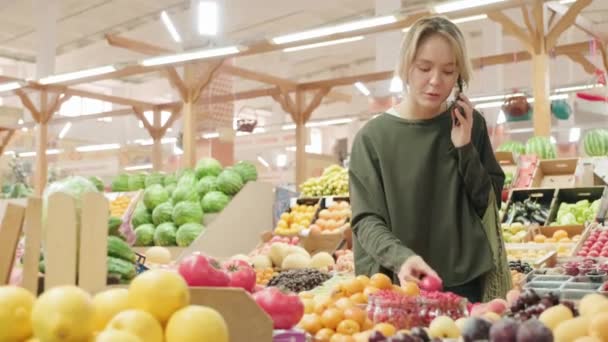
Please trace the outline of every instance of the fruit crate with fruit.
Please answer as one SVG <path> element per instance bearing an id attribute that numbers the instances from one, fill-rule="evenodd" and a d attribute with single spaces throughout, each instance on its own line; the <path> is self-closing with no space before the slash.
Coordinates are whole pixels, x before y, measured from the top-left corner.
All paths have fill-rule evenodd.
<path id="1" fill-rule="evenodd" d="M 509 261 L 516 261 L 527 262 L 534 268 L 539 268 L 543 266 L 554 266 L 557 262 L 557 247 L 551 244 L 529 243 L 511 243 L 506 245 L 507 257 Z"/>
<path id="2" fill-rule="evenodd" d="M 550 189 L 514 189 L 511 193 L 503 219 L 503 223 L 510 225 L 514 223 L 520 223 L 525 226 L 544 226 L 548 224 L 549 216 L 555 203 L 557 189 L 554 188 Z"/>
<path id="3" fill-rule="evenodd" d="M 274 230 L 274 234 L 282 236 L 298 236 L 303 229 L 308 229 L 311 224 L 318 216 L 321 205 L 321 198 L 292 198 L 290 206 L 286 211 L 281 214 L 280 218 L 277 222 Z"/>
<path id="4" fill-rule="evenodd" d="M 314 220 L 307 230 L 305 229 L 300 232 L 301 239 L 301 245 L 310 253 L 314 253 L 322 251 L 330 253 L 334 253 L 345 240 L 347 233 L 351 229 L 350 225 L 351 211 L 350 203 L 348 197 L 326 197 L 321 200 L 320 204 L 320 208 Z"/>
<path id="5" fill-rule="evenodd" d="M 596 258 L 608 258 L 608 228 L 598 223 L 590 223 L 587 228 L 581 239 L 577 244 L 573 250 L 572 256 L 587 258 L 585 257 Z"/>
<path id="6" fill-rule="evenodd" d="M 496 151 L 495 154 L 496 159 L 501 167 L 506 176 L 504 186 L 504 188 L 507 192 L 517 182 L 518 168 L 518 160 L 517 155 L 512 152 L 508 151 Z"/>
<path id="7" fill-rule="evenodd" d="M 373 294 L 368 297 L 368 303 L 366 309 L 369 317 L 374 324 L 387 323 L 391 324 L 398 329 L 410 329 L 414 327 L 428 327 L 433 319 L 440 316 L 447 316 L 454 320 L 464 317 L 468 315 L 467 305 L 468 301 L 466 299 L 449 292 L 428 292 L 422 291 L 419 296 L 410 296 L 393 291 L 387 290 L 382 290 Z"/>
<path id="8" fill-rule="evenodd" d="M 532 272 L 527 278 L 527 283 L 522 287 L 525 289 L 532 289 L 540 295 L 546 295 L 551 293 L 564 300 L 571 300 L 575 301 L 579 300 L 588 294 L 601 292 L 605 283 L 608 281 L 608 277 L 600 264 L 581 264 L 584 275 L 577 275 L 573 276 L 568 274 L 541 274 L 536 271 Z M 569 270 L 577 269 L 573 266 L 569 265 Z"/>
<path id="9" fill-rule="evenodd" d="M 602 198 L 607 187 L 601 186 L 595 187 L 563 188 L 557 189 L 556 202 L 551 211 L 549 218 L 549 225 L 553 227 L 580 227 L 584 226 L 586 222 L 592 222 L 596 221 L 599 210 L 603 201 L 607 200 Z"/>

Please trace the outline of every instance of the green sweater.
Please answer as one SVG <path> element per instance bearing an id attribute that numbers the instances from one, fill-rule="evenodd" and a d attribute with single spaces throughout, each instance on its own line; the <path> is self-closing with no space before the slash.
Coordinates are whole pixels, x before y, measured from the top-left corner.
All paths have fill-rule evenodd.
<path id="1" fill-rule="evenodd" d="M 461 285 L 489 271 L 492 267 L 492 254 L 481 220 L 488 205 L 489 195 L 493 186 L 499 204 L 505 175 L 493 155 L 484 117 L 475 111 L 471 144 L 456 149 L 451 141 L 451 114 L 446 111 L 431 119 L 425 120 L 408 120 L 389 113 L 384 113 L 369 121 L 358 133 L 353 142 L 349 169 L 355 268 L 357 274 L 385 273 L 396 281 L 399 269 L 406 258 L 415 254 L 421 256 L 442 278 L 445 286 Z"/>

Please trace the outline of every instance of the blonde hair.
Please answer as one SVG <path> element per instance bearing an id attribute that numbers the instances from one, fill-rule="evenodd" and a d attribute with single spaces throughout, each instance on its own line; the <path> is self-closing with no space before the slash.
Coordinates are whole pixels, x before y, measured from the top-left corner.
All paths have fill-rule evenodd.
<path id="1" fill-rule="evenodd" d="M 428 38 L 433 35 L 437 34 L 445 38 L 450 44 L 454 53 L 455 60 L 457 71 L 464 84 L 469 84 L 472 73 L 472 67 L 469 59 L 467 53 L 464 36 L 460 30 L 455 24 L 445 17 L 441 16 L 429 16 L 418 20 L 415 22 L 402 40 L 396 73 L 404 83 L 407 83 L 407 77 L 410 69 L 420 45 Z"/>

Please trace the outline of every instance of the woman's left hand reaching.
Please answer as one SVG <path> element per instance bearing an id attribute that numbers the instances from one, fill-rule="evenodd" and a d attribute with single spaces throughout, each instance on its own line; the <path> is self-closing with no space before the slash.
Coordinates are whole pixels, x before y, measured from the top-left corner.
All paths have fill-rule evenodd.
<path id="1" fill-rule="evenodd" d="M 473 106 L 465 95 L 461 94 L 455 103 L 464 110 L 464 115 L 462 115 L 455 105 L 451 113 L 452 121 L 451 138 L 452 142 L 457 149 L 470 143 L 473 124 Z M 457 126 L 456 120 L 458 120 L 458 124 Z"/>

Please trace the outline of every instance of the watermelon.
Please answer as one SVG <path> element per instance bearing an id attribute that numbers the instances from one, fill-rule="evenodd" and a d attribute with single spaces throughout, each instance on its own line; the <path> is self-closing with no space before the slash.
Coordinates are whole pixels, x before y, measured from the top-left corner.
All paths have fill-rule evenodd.
<path id="1" fill-rule="evenodd" d="M 162 185 L 157 184 L 153 184 L 144 191 L 143 197 L 143 201 L 147 209 L 150 211 L 154 210 L 157 206 L 169 200 L 169 194 Z"/>
<path id="2" fill-rule="evenodd" d="M 604 129 L 593 129 L 585 134 L 583 141 L 585 152 L 588 156 L 603 156 L 608 155 L 608 130 Z"/>
<path id="3" fill-rule="evenodd" d="M 523 143 L 516 141 L 507 141 L 503 143 L 497 148 L 497 151 L 502 152 L 510 152 L 520 154 L 524 154 L 525 152 L 525 147 Z"/>
<path id="4" fill-rule="evenodd" d="M 164 175 L 163 184 L 165 187 L 172 184 L 177 184 L 177 176 L 173 173 Z"/>
<path id="5" fill-rule="evenodd" d="M 159 225 L 166 222 L 172 222 L 172 217 L 173 207 L 170 201 L 168 201 L 158 205 L 153 211 L 152 214 L 152 220 L 155 225 Z"/>
<path id="6" fill-rule="evenodd" d="M 160 246 L 176 246 L 176 236 L 177 228 L 173 223 L 167 222 L 156 227 L 154 234 L 154 241 L 155 245 Z"/>
<path id="7" fill-rule="evenodd" d="M 189 201 L 199 203 L 200 198 L 196 190 L 195 186 L 178 185 L 172 194 L 172 201 L 174 205 L 181 202 L 185 201 Z"/>
<path id="8" fill-rule="evenodd" d="M 526 143 L 526 154 L 537 155 L 541 159 L 553 159 L 557 157 L 556 149 L 555 145 L 551 143 L 550 138 L 541 136 L 536 136 L 529 139 Z"/>
<path id="9" fill-rule="evenodd" d="M 124 192 L 129 191 L 129 185 L 128 183 L 129 179 L 129 175 L 125 174 L 122 174 L 118 176 L 112 181 L 111 188 L 112 192 Z"/>
<path id="10" fill-rule="evenodd" d="M 246 161 L 239 161 L 239 162 L 235 164 L 232 168 L 232 170 L 236 171 L 241 177 L 244 183 L 257 180 L 258 175 L 257 170 L 254 164 L 250 162 Z"/>
<path id="11" fill-rule="evenodd" d="M 199 235 L 203 232 L 204 226 L 199 223 L 186 223 L 178 228 L 176 235 L 176 241 L 178 246 L 183 247 L 188 247 L 193 241 L 197 239 Z"/>
<path id="12" fill-rule="evenodd" d="M 145 186 L 146 188 L 154 184 L 158 184 L 163 185 L 163 180 L 164 176 L 161 173 L 155 172 L 146 176 L 145 181 Z"/>
<path id="13" fill-rule="evenodd" d="M 145 207 L 146 206 L 138 206 L 133 213 L 132 220 L 131 218 L 131 223 L 133 227 L 137 227 L 144 224 L 152 223 L 152 217 L 151 215 Z"/>
<path id="14" fill-rule="evenodd" d="M 213 176 L 205 176 L 199 180 L 196 186 L 196 189 L 200 197 L 202 198 L 209 192 L 217 190 L 217 177 Z"/>
<path id="15" fill-rule="evenodd" d="M 222 211 L 226 205 L 230 202 L 230 197 L 222 192 L 216 191 L 211 191 L 204 196 L 201 202 L 201 207 L 205 213 L 216 213 Z"/>
<path id="16" fill-rule="evenodd" d="M 233 170 L 228 169 L 221 172 L 217 179 L 217 184 L 218 190 L 228 195 L 234 195 L 239 192 L 243 185 L 243 181 L 241 177 L 237 172 Z"/>
<path id="17" fill-rule="evenodd" d="M 134 191 L 138 190 L 146 188 L 145 187 L 145 183 L 146 175 L 144 174 L 131 174 L 133 175 L 129 175 L 128 182 L 129 191 Z"/>
<path id="18" fill-rule="evenodd" d="M 209 176 L 218 176 L 222 170 L 222 166 L 220 162 L 213 158 L 206 157 L 208 158 L 203 158 L 198 161 L 195 170 L 197 179 L 201 179 L 202 177 Z"/>
<path id="19" fill-rule="evenodd" d="M 173 210 L 172 217 L 173 221 L 176 225 L 180 226 L 186 223 L 201 223 L 203 219 L 203 210 L 198 202 L 193 202 L 185 201 L 176 204 Z"/>
<path id="20" fill-rule="evenodd" d="M 152 246 L 154 242 L 154 237 L 155 229 L 154 225 L 150 224 L 144 224 L 137 227 L 134 232 L 136 237 L 135 246 Z"/>

